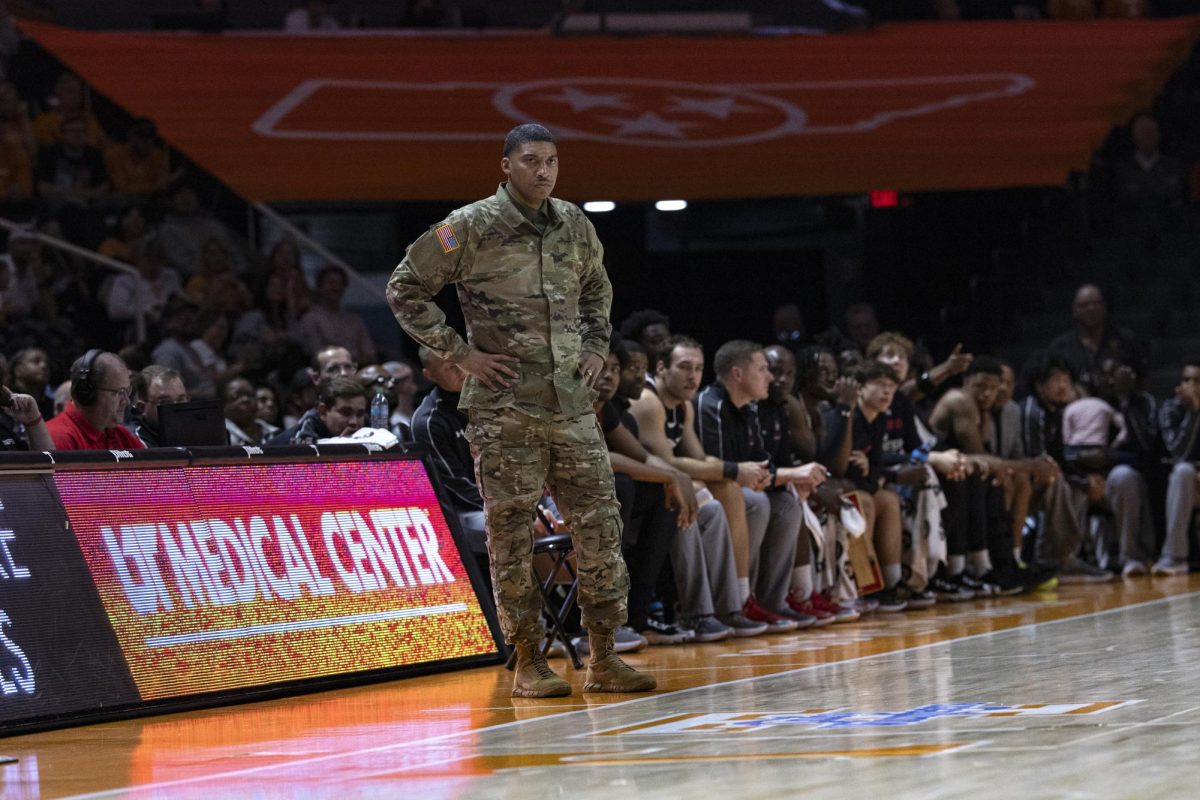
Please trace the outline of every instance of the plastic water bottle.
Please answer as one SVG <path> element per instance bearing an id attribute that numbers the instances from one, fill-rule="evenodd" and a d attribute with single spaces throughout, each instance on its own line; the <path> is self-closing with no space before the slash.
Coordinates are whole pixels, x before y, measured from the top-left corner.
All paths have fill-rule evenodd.
<path id="1" fill-rule="evenodd" d="M 387 399 L 383 392 L 376 392 L 372 400 L 370 407 L 370 427 L 377 429 L 388 430 L 389 410 Z"/>

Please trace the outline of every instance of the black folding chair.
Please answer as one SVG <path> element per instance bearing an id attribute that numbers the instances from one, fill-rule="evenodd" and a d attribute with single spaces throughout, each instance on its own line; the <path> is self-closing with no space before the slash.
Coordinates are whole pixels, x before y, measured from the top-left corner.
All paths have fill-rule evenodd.
<path id="1" fill-rule="evenodd" d="M 533 550 L 535 565 L 540 561 L 544 566 L 544 577 L 535 575 L 543 600 L 543 612 L 549 623 L 548 635 L 543 647 L 543 654 L 548 654 L 554 639 L 558 639 L 564 646 L 575 669 L 582 669 L 583 663 L 564 626 L 577 601 L 579 580 L 576 568 L 570 561 L 573 551 L 573 543 L 569 534 L 552 534 L 534 539 Z M 510 669 L 515 668 L 516 654 L 515 648 L 510 654 L 506 666 Z M 561 586 L 566 587 L 565 597 L 559 597 L 557 590 Z"/>

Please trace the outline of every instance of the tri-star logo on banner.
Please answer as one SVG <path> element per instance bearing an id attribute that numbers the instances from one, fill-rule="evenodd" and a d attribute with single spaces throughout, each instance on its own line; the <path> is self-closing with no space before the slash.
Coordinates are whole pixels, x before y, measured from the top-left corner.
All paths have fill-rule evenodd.
<path id="1" fill-rule="evenodd" d="M 559 139 L 589 140 L 619 145 L 684 148 L 742 145 L 790 136 L 864 133 L 895 121 L 1023 94 L 1037 85 L 1030 76 L 1015 74 L 954 74 L 888 79 L 706 84 L 674 80 L 567 77 L 515 83 L 422 83 L 315 78 L 303 81 L 259 117 L 252 126 L 256 133 L 270 138 L 345 141 L 494 141 L 503 137 L 508 126 L 533 120 L 552 128 Z M 392 106 L 425 108 L 420 124 L 411 119 L 391 131 L 382 126 L 378 115 L 346 113 L 347 109 Z M 893 101 L 883 108 L 850 101 L 854 94 L 888 93 Z M 355 128 L 354 121 L 374 120 L 371 128 Z M 345 123 L 329 128 L 329 121 Z"/>

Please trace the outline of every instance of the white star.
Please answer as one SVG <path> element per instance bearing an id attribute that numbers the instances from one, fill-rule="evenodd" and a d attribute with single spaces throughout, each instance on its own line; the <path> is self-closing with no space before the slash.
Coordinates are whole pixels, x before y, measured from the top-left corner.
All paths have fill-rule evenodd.
<path id="1" fill-rule="evenodd" d="M 557 94 L 540 95 L 543 99 L 570 104 L 572 112 L 586 111 L 598 107 L 624 109 L 633 107 L 622 99 L 627 95 L 618 93 L 614 94 L 593 93 L 569 87 L 563 87 L 561 92 Z"/>
<path id="2" fill-rule="evenodd" d="M 706 99 L 671 96 L 672 105 L 665 110 L 666 113 L 675 112 L 695 112 L 705 114 L 718 119 L 725 120 L 735 111 L 744 112 L 754 110 L 746 106 L 738 105 L 737 98 L 729 96 Z"/>
<path id="3" fill-rule="evenodd" d="M 613 134 L 620 136 L 647 133 L 681 139 L 686 137 L 684 129 L 698 126 L 698 123 L 667 120 L 653 112 L 645 112 L 635 118 L 620 118 L 610 117 L 606 119 L 618 126 Z"/>

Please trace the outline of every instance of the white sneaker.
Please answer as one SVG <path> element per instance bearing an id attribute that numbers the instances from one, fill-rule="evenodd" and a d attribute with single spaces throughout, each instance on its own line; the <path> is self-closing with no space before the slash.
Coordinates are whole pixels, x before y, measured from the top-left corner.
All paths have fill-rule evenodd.
<path id="1" fill-rule="evenodd" d="M 1189 571 L 1189 565 L 1185 562 L 1178 562 L 1166 557 L 1162 557 L 1154 565 L 1152 569 L 1152 574 L 1156 576 L 1173 576 L 1186 575 Z"/>
<path id="2" fill-rule="evenodd" d="M 1121 573 L 1123 578 L 1127 578 L 1139 576 L 1144 576 L 1148 574 L 1146 566 L 1142 561 L 1130 560 L 1125 563 Z"/>

